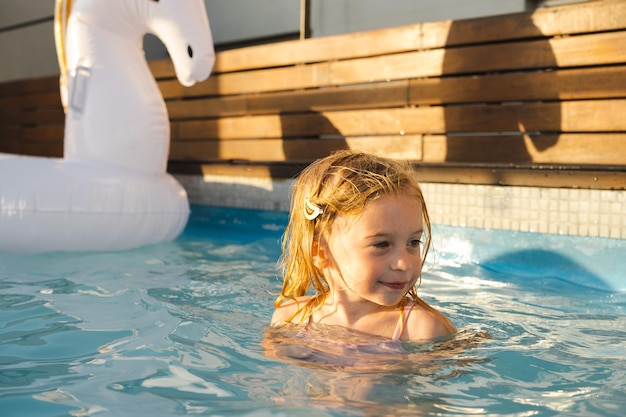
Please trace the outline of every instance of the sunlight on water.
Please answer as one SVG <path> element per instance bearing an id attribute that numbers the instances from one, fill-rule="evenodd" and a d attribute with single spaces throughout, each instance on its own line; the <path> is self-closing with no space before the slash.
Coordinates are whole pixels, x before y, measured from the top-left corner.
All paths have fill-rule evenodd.
<path id="1" fill-rule="evenodd" d="M 196 208 L 189 228 L 178 241 L 119 253 L 75 253 L 20 256 L 0 254 L 0 408 L 2 416 L 169 416 L 189 414 L 224 416 L 347 416 L 483 415 L 506 416 L 556 415 L 621 416 L 626 404 L 626 292 L 602 288 L 624 280 L 623 275 L 605 280 L 588 261 L 574 258 L 567 252 L 547 252 L 554 244 L 529 253 L 534 236 L 515 235 L 516 253 L 501 253 L 512 234 L 481 232 L 490 239 L 505 239 L 476 248 L 473 242 L 481 237 L 472 230 L 437 227 L 434 248 L 420 291 L 425 299 L 446 313 L 461 330 L 454 338 L 422 344 L 364 340 L 362 335 L 322 326 L 303 336 L 298 328 L 271 332 L 267 326 L 280 285 L 276 264 L 286 214 Z M 568 237 L 570 245 L 588 249 L 588 243 Z M 612 241 L 607 253 L 625 248 Z"/>

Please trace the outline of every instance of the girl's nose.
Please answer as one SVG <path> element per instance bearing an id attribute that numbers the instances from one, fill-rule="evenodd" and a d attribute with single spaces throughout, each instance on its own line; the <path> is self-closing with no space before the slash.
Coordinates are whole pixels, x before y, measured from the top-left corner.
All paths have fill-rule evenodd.
<path id="1" fill-rule="evenodd" d="M 409 267 L 411 263 L 410 259 L 410 255 L 405 251 L 399 251 L 392 262 L 392 269 L 395 270 L 406 271 Z"/>

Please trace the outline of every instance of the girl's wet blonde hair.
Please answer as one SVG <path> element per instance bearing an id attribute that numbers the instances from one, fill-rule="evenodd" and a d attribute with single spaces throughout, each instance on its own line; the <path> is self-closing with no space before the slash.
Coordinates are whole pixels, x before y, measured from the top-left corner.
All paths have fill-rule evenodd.
<path id="1" fill-rule="evenodd" d="M 300 324 L 308 319 L 324 302 L 329 293 L 329 285 L 322 271 L 314 264 L 314 247 L 318 239 L 329 231 L 338 215 L 351 216 L 360 216 L 368 202 L 389 194 L 406 195 L 414 197 L 421 203 L 422 212 L 414 215 L 421 215 L 425 229 L 422 259 L 423 264 L 430 247 L 431 225 L 422 191 L 417 180 L 415 171 L 408 162 L 384 158 L 370 154 L 343 150 L 318 160 L 306 168 L 293 184 L 289 220 L 282 244 L 282 262 L 284 281 L 282 290 L 274 305 L 278 308 L 285 300 L 293 300 L 304 295 L 313 295 L 308 302 L 298 306 L 290 321 L 299 316 Z M 423 304 L 416 293 L 421 281 L 421 276 L 416 285 L 407 293 L 416 303 Z M 402 303 L 401 308 L 406 302 L 406 298 Z"/>

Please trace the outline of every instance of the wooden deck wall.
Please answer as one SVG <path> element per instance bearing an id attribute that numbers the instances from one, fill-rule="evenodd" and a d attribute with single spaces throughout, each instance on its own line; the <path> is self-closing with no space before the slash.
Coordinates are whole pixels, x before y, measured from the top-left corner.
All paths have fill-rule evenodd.
<path id="1" fill-rule="evenodd" d="M 170 171 L 182 173 L 237 170 L 255 173 L 255 167 L 267 167 L 273 176 L 292 176 L 312 160 L 339 148 L 355 148 L 416 161 L 426 181 L 626 189 L 626 2 L 619 0 L 599 0 L 525 13 L 468 20 L 432 22 L 374 31 L 243 48 L 219 53 L 213 75 L 207 81 L 186 89 L 177 82 L 170 61 L 152 61 L 151 67 L 166 100 L 171 122 Z M 62 156 L 63 114 L 59 104 L 57 78 L 47 78 L 0 85 L 0 151 L 45 156 Z"/>

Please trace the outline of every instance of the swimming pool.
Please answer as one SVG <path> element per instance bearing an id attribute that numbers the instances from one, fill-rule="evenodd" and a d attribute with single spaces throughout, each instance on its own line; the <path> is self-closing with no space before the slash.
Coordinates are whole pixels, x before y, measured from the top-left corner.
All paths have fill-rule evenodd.
<path id="1" fill-rule="evenodd" d="M 433 251 L 424 276 L 421 295 L 448 315 L 461 330 L 454 349 L 449 344 L 405 345 L 408 356 L 397 352 L 347 352 L 354 363 L 367 366 L 342 367 L 272 359 L 264 355 L 261 345 L 280 284 L 276 267 L 280 237 L 287 220 L 287 213 L 195 207 L 185 234 L 175 241 L 118 253 L 60 253 L 22 256 L 0 254 L 0 407 L 2 416 L 169 416 L 190 414 L 217 416 L 275 416 L 492 415 L 505 416 L 556 415 L 621 416 L 626 405 L 626 259 L 626 241 L 531 234 L 435 226 Z"/>

